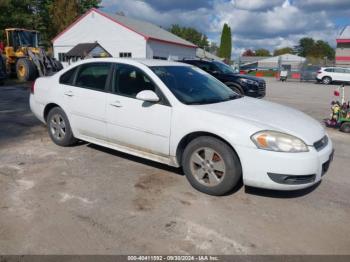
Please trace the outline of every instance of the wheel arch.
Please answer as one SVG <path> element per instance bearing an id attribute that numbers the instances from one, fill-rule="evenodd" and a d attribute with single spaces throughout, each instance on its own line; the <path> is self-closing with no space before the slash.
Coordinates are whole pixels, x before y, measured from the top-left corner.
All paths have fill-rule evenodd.
<path id="1" fill-rule="evenodd" d="M 245 94 L 245 93 L 242 87 L 238 84 L 237 83 L 228 81 L 229 82 L 225 82 L 225 85 L 229 87 L 232 86 L 240 90 L 241 94 Z"/>
<path id="2" fill-rule="evenodd" d="M 45 122 L 47 122 L 47 118 L 50 111 L 51 110 L 56 107 L 58 107 L 62 109 L 63 111 L 62 106 L 61 108 L 58 104 L 54 103 L 50 103 L 46 105 L 44 109 L 43 116 Z"/>
<path id="3" fill-rule="evenodd" d="M 332 77 L 328 75 L 326 75 L 322 77 L 321 81 L 322 81 L 326 78 L 329 78 L 330 80 L 330 84 L 333 80 Z"/>
<path id="4" fill-rule="evenodd" d="M 181 165 L 182 167 L 182 159 L 183 153 L 186 147 L 190 142 L 199 137 L 204 136 L 209 136 L 217 139 L 220 140 L 228 145 L 236 154 L 241 163 L 240 158 L 236 150 L 235 149 L 227 140 L 220 136 L 210 132 L 204 131 L 196 131 L 188 134 L 183 137 L 178 144 L 176 151 L 176 159 L 180 167 Z"/>

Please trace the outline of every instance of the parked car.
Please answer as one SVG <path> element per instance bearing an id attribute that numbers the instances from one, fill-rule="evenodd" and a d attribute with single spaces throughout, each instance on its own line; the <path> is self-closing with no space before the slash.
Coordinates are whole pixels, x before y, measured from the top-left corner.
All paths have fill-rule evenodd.
<path id="1" fill-rule="evenodd" d="M 212 76 L 200 69 L 187 64 L 158 60 L 136 60 L 111 58 L 80 61 L 50 77 L 38 78 L 32 88 L 30 98 L 30 108 L 37 118 L 47 125 L 49 135 L 54 143 L 61 146 L 71 146 L 79 139 L 141 157 L 177 167 L 182 167 L 187 178 L 193 187 L 203 192 L 214 195 L 223 195 L 233 189 L 242 178 L 245 185 L 282 190 L 293 190 L 308 187 L 318 182 L 327 170 L 332 157 L 333 148 L 332 143 L 320 123 L 299 111 L 274 103 L 242 96 L 236 93 Z"/>
<path id="2" fill-rule="evenodd" d="M 314 81 L 317 76 L 317 72 L 321 69 L 320 68 L 319 66 L 311 65 L 306 65 L 301 68 L 300 75 L 300 81 Z"/>
<path id="3" fill-rule="evenodd" d="M 257 98 L 261 98 L 265 96 L 266 92 L 266 83 L 264 79 L 252 76 L 240 74 L 236 73 L 233 68 L 223 63 L 218 61 L 196 60 L 183 60 L 181 62 L 197 66 L 198 67 L 210 74 L 225 84 L 237 93 L 248 96 Z"/>
<path id="4" fill-rule="evenodd" d="M 317 74 L 316 78 L 318 82 L 322 82 L 324 84 L 330 84 L 334 82 L 343 83 L 350 83 L 350 68 L 330 67 L 322 67 L 317 73 Z"/>

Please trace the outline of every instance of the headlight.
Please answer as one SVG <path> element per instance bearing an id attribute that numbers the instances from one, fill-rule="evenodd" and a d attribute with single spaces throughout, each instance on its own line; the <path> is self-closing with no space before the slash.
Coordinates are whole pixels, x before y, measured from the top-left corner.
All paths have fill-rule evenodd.
<path id="1" fill-rule="evenodd" d="M 260 131 L 251 136 L 251 139 L 259 149 L 281 152 L 288 152 L 292 153 L 303 152 L 309 152 L 307 145 L 300 139 L 291 135 L 290 135 L 275 131 Z"/>
<path id="2" fill-rule="evenodd" d="M 253 80 L 242 78 L 241 77 L 240 82 L 241 82 L 245 84 L 257 85 L 258 87 L 259 83 L 258 82 Z"/>

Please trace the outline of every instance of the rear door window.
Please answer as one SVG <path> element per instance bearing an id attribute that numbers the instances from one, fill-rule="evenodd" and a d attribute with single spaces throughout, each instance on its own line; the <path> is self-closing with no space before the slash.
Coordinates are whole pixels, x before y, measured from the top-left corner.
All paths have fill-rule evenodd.
<path id="1" fill-rule="evenodd" d="M 66 72 L 60 76 L 59 81 L 60 84 L 70 85 L 74 85 L 74 79 L 77 68 L 77 67 L 74 68 Z"/>
<path id="2" fill-rule="evenodd" d="M 100 91 L 104 91 L 106 88 L 107 80 L 111 70 L 111 63 L 87 63 L 89 64 L 84 64 L 80 66 L 77 74 L 75 84 L 76 86 L 90 89 L 94 89 Z"/>

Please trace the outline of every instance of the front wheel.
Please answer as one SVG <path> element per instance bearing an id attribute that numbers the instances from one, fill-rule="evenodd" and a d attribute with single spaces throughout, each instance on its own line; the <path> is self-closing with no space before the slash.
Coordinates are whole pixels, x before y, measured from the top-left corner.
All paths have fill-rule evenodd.
<path id="1" fill-rule="evenodd" d="M 70 125 L 69 121 L 66 115 L 62 109 L 58 107 L 54 107 L 56 108 L 51 109 L 48 115 L 47 120 L 48 134 L 49 132 L 50 137 L 54 143 L 60 146 L 70 146 L 76 143 L 77 140 L 74 138 Z"/>
<path id="2" fill-rule="evenodd" d="M 34 80 L 37 74 L 37 71 L 35 66 L 33 62 L 27 58 L 20 58 L 16 63 L 16 70 L 17 78 L 21 81 L 29 81 Z"/>
<path id="3" fill-rule="evenodd" d="M 238 157 L 232 148 L 224 142 L 216 138 L 208 136 L 204 136 L 195 139 L 188 144 L 184 152 L 182 161 L 184 173 L 185 173 L 186 177 L 192 186 L 198 190 L 204 193 L 218 196 L 223 195 L 231 191 L 238 183 L 242 175 L 241 165 Z"/>
<path id="4" fill-rule="evenodd" d="M 235 85 L 227 84 L 227 85 L 231 90 L 240 95 L 244 95 L 244 92 L 240 89 L 242 88 L 240 88 Z"/>

